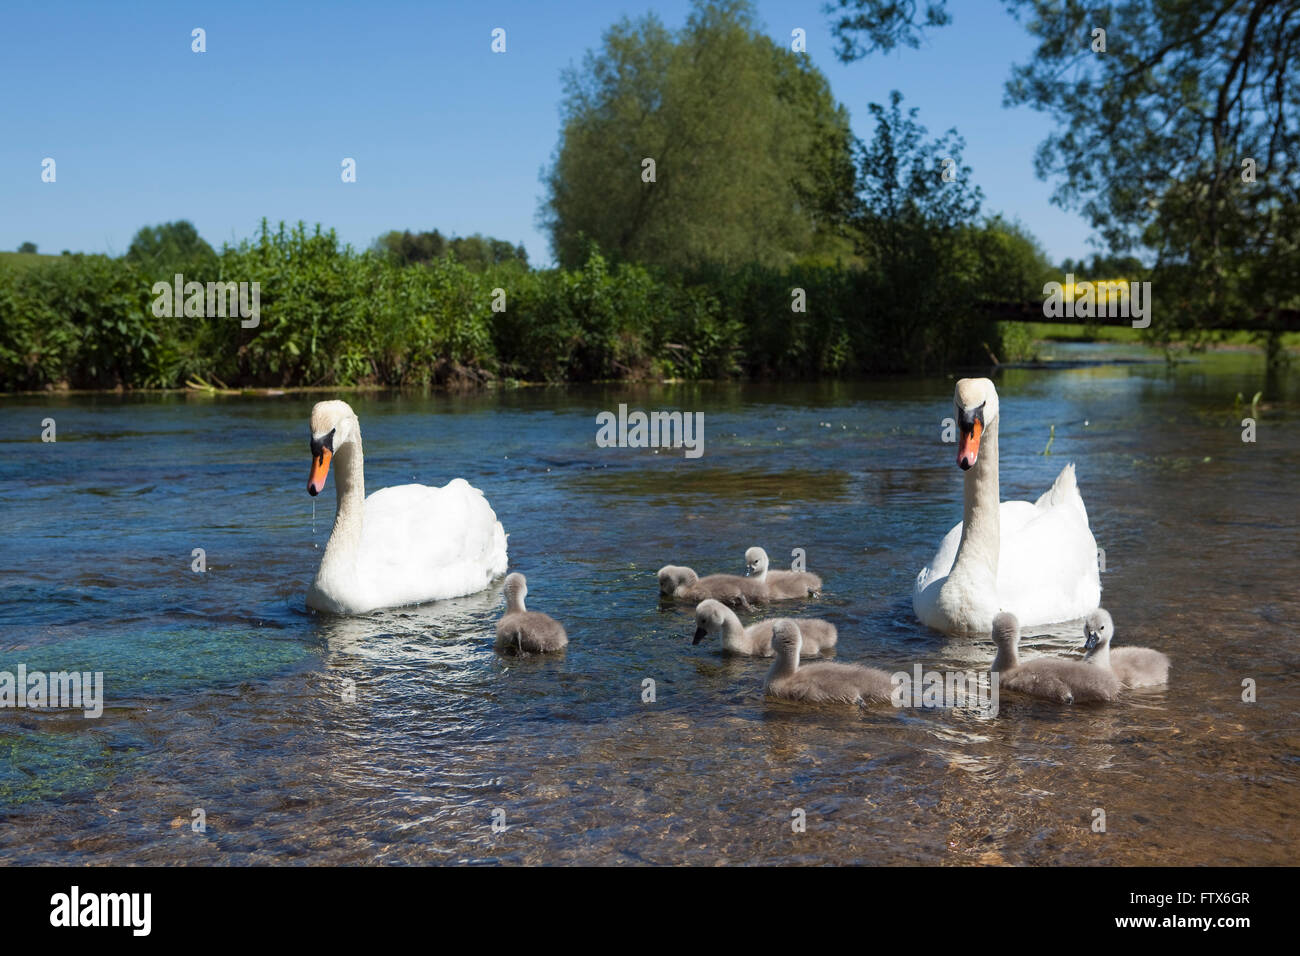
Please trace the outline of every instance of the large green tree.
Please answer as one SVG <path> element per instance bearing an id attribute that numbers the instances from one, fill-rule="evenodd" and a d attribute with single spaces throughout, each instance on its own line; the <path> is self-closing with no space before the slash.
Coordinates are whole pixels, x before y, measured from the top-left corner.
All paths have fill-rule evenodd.
<path id="1" fill-rule="evenodd" d="M 1028 105 L 1053 116 L 1057 128 L 1041 145 L 1035 158 L 1038 175 L 1056 181 L 1055 202 L 1085 213 L 1113 253 L 1137 252 L 1153 263 L 1154 328 L 1199 339 L 1206 328 L 1237 318 L 1253 320 L 1263 312 L 1271 361 L 1280 358 L 1279 309 L 1300 307 L 1300 71 L 1300 0 L 1133 0 L 1103 7 L 1082 0 L 1004 0 L 1038 44 L 1030 61 L 1014 67 L 1005 93 L 1008 105 Z M 914 46 L 925 29 L 949 22 L 945 0 L 840 0 L 826 7 L 845 62 L 902 44 Z"/>
<path id="2" fill-rule="evenodd" d="M 217 255 L 210 245 L 200 237 L 193 224 L 185 219 L 173 222 L 143 227 L 135 235 L 125 255 L 126 260 L 136 265 L 147 275 L 154 278 L 169 277 L 177 272 L 194 279 L 214 275 L 219 268 Z"/>
<path id="3" fill-rule="evenodd" d="M 979 273 L 972 237 L 982 195 L 962 161 L 963 141 L 954 128 L 931 140 L 914 109 L 903 109 L 901 93 L 892 90 L 889 105 L 869 104 L 876 128 L 871 141 L 858 144 L 858 194 L 851 220 L 853 234 L 875 283 L 872 306 L 884 331 L 879 348 L 896 352 L 891 364 L 901 368 L 925 365 L 937 345 L 928 339 L 937 318 L 949 326 L 967 320 Z"/>
<path id="4" fill-rule="evenodd" d="M 748 0 L 698 0 L 684 27 L 673 32 L 652 14 L 635 22 L 625 19 L 606 31 L 601 51 L 588 53 L 581 68 L 565 71 L 561 140 L 545 180 L 548 192 L 540 217 L 550 232 L 555 256 L 562 265 L 580 265 L 593 241 L 617 259 L 680 267 L 707 262 L 729 265 L 750 262 L 779 265 L 837 248 L 835 225 L 850 202 L 854 183 L 847 111 L 835 103 L 826 80 L 804 56 L 778 44 L 760 32 Z"/>
<path id="5" fill-rule="evenodd" d="M 1039 46 L 1030 62 L 1015 67 L 1006 91 L 1009 104 L 1027 104 L 1053 115 L 1058 127 L 1040 147 L 1036 160 L 1039 175 L 1057 180 L 1056 201 L 1084 212 L 1114 251 L 1144 250 L 1154 257 L 1153 292 L 1155 317 L 1165 325 L 1196 331 L 1227 318 L 1250 317 L 1300 303 L 1300 75 L 1300 0 L 1139 0 L 1101 9 L 1077 0 L 1016 0 L 1012 5 Z"/>

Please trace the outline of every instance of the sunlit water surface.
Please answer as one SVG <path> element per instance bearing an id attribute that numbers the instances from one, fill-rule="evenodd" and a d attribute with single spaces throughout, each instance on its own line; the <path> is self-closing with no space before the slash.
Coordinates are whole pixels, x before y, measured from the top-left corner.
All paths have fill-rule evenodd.
<path id="1" fill-rule="evenodd" d="M 744 548 L 761 543 L 779 565 L 797 547 L 828 583 L 824 595 L 790 611 L 828 617 L 840 627 L 839 658 L 890 669 L 987 667 L 990 644 L 953 641 L 920 627 L 910 609 L 911 580 L 961 513 L 961 475 L 940 435 L 951 379 L 892 379 L 856 384 L 530 389 L 464 396 L 353 397 L 366 440 L 367 488 L 464 476 L 484 491 L 509 533 L 510 565 L 530 576 L 530 606 L 563 620 L 572 638 L 566 654 L 521 660 L 500 659 L 491 648 L 501 589 L 438 605 L 339 620 L 307 613 L 302 600 L 334 517 L 333 489 L 315 502 L 306 495 L 308 398 L 10 397 L 0 402 L 0 669 L 103 671 L 108 705 L 98 721 L 67 711 L 0 710 L 0 861 L 11 863 L 523 862 L 640 863 L 1292 863 L 1297 849 L 1300 571 L 1300 422 L 1294 378 L 1258 412 L 1258 442 L 1243 444 L 1235 395 L 1260 389 L 1259 356 L 1221 355 L 1170 370 L 1160 363 L 1095 363 L 1098 348 L 1059 347 L 1079 365 L 1002 372 L 1002 498 L 1034 498 L 1073 460 L 1105 562 L 1104 595 L 1124 642 L 1160 647 L 1174 658 L 1172 685 L 1103 707 L 1063 707 L 1004 696 L 996 718 L 969 711 L 797 707 L 763 700 L 763 661 L 722 658 L 716 645 L 691 646 L 692 612 L 659 605 L 654 571 L 665 562 L 740 573 Z M 595 447 L 595 414 L 618 405 L 705 412 L 705 455 Z M 1079 626 L 1026 635 L 1031 651 L 1077 654 Z M 44 418 L 56 419 L 57 443 L 39 441 Z M 194 548 L 206 550 L 207 573 L 191 571 Z M 1257 702 L 1242 702 L 1244 680 L 1255 684 Z M 805 833 L 790 826 L 796 808 L 806 813 Z"/>

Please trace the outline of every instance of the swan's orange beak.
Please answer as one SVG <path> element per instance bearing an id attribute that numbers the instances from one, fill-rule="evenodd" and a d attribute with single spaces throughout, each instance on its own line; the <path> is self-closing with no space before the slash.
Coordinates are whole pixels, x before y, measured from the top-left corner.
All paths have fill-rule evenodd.
<path id="1" fill-rule="evenodd" d="M 958 458 L 958 464 L 962 470 L 969 470 L 976 463 L 978 456 L 980 439 L 983 431 L 983 423 L 977 418 L 973 423 L 970 433 L 963 430 L 959 441 Z"/>
<path id="2" fill-rule="evenodd" d="M 309 479 L 307 489 L 310 496 L 316 496 L 324 489 L 332 456 L 331 450 L 327 448 L 322 448 L 318 457 L 313 458 L 309 474 Z"/>

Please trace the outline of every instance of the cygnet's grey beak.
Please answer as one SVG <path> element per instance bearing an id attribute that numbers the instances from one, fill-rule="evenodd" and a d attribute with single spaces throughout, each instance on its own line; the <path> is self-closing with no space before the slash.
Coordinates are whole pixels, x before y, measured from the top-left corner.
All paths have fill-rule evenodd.
<path id="1" fill-rule="evenodd" d="M 1090 652 L 1099 644 L 1099 638 L 1098 631 L 1087 629 L 1085 631 L 1086 638 L 1085 645 L 1085 650 Z"/>
<path id="2" fill-rule="evenodd" d="M 693 646 L 699 644 L 707 635 L 707 630 L 702 626 L 697 626 L 692 642 Z"/>

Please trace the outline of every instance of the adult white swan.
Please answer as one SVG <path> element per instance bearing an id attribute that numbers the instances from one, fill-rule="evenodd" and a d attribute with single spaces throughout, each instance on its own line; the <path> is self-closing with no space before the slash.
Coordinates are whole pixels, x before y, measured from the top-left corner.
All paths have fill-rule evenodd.
<path id="1" fill-rule="evenodd" d="M 918 573 L 913 592 L 913 610 L 924 624 L 953 635 L 989 635 L 994 617 L 1001 609 L 1014 613 L 1025 628 L 1084 617 L 1100 604 L 1100 586 L 1096 545 L 1076 483 L 1073 463 L 1065 466 L 1051 488 L 1034 502 L 999 502 L 998 444 L 999 408 L 997 391 L 989 379 L 958 380 L 954 397 L 960 434 L 958 464 L 964 471 L 964 520 L 948 532 L 931 562 Z"/>
<path id="2" fill-rule="evenodd" d="M 335 463 L 337 508 L 332 531 L 306 601 L 310 608 L 338 614 L 352 614 L 461 596 L 482 590 L 507 568 L 506 535 L 482 492 L 457 477 L 442 488 L 411 484 L 385 488 L 365 497 L 362 444 L 358 418 L 344 401 L 326 401 L 314 405 L 310 420 L 312 461 L 307 490 L 314 497 L 324 489 L 331 462 Z"/>

